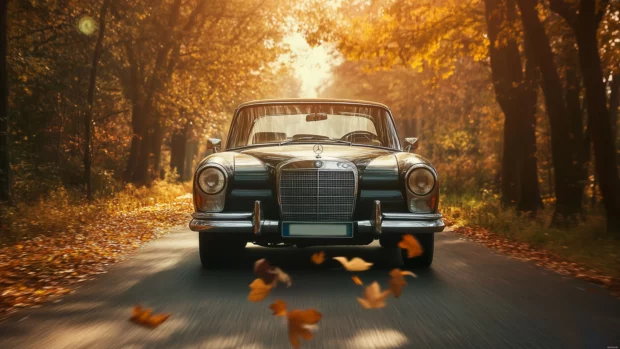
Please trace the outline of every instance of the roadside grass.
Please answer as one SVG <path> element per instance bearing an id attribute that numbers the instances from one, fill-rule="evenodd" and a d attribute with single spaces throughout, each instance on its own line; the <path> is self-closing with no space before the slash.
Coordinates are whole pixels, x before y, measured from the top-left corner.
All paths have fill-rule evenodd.
<path id="1" fill-rule="evenodd" d="M 598 273 L 609 276 L 615 279 L 620 279 L 620 240 L 612 234 L 605 232 L 605 221 L 601 211 L 595 209 L 585 213 L 584 218 L 565 229 L 551 228 L 551 221 L 553 213 L 553 204 L 549 203 L 533 218 L 526 214 L 520 214 L 515 209 L 503 209 L 498 197 L 487 195 L 486 197 L 480 196 L 465 196 L 459 197 L 449 196 L 442 198 L 441 210 L 453 224 L 453 228 L 457 230 L 462 227 L 481 227 L 509 240 L 524 243 L 536 250 L 543 250 L 564 260 L 578 264 L 587 272 Z"/>

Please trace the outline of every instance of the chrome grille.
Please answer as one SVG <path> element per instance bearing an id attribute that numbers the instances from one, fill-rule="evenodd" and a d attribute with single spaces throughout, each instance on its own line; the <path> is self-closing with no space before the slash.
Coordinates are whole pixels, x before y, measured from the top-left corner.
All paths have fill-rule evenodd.
<path id="1" fill-rule="evenodd" d="M 355 172 L 351 171 L 340 170 L 336 171 L 309 169 L 284 170 L 280 174 L 280 185 L 279 192 L 282 217 L 283 221 L 347 221 L 351 220 L 354 208 L 356 184 Z"/>

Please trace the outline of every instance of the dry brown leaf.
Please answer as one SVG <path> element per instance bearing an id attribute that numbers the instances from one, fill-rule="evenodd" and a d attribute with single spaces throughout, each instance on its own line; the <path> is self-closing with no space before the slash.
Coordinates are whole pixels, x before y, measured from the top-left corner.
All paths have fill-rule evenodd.
<path id="1" fill-rule="evenodd" d="M 372 309 L 381 308 L 385 307 L 385 301 L 386 297 L 390 295 L 390 290 L 382 291 L 378 283 L 375 281 L 370 285 L 365 288 L 364 298 L 357 298 L 358 302 L 366 309 Z"/>
<path id="2" fill-rule="evenodd" d="M 357 276 L 352 276 L 352 279 L 355 284 L 362 286 L 363 284 L 363 283 L 359 277 Z"/>
<path id="3" fill-rule="evenodd" d="M 132 313 L 130 320 L 136 323 L 147 327 L 154 328 L 158 326 L 171 316 L 168 314 L 152 314 L 151 310 L 147 308 L 143 308 L 138 305 L 133 308 Z"/>
<path id="4" fill-rule="evenodd" d="M 280 267 L 274 267 L 268 272 L 276 276 L 277 280 L 281 283 L 285 284 L 287 288 L 291 286 L 292 282 L 290 276 L 279 268 Z M 275 280 L 273 285 L 275 286 Z"/>
<path id="5" fill-rule="evenodd" d="M 407 250 L 407 258 L 413 258 L 419 256 L 423 254 L 423 250 L 417 239 L 410 234 L 408 234 L 403 236 L 401 241 L 398 243 L 398 247 L 402 248 Z"/>
<path id="6" fill-rule="evenodd" d="M 294 348 L 300 348 L 300 343 L 299 336 L 306 340 L 310 340 L 313 336 L 311 328 L 319 322 L 322 317 L 321 313 L 313 309 L 302 310 L 299 309 L 289 312 L 287 317 L 288 321 L 288 325 L 289 339 Z"/>
<path id="7" fill-rule="evenodd" d="M 260 278 L 256 278 L 249 286 L 251 290 L 248 297 L 249 301 L 258 302 L 264 300 L 269 294 L 273 286 L 265 284 L 265 282 Z"/>
<path id="8" fill-rule="evenodd" d="M 273 284 L 277 277 L 274 273 L 271 273 L 273 266 L 265 259 L 260 259 L 255 262 L 254 267 L 254 273 L 260 278 L 264 281 L 264 283 L 268 285 Z"/>
<path id="9" fill-rule="evenodd" d="M 287 314 L 286 303 L 279 299 L 272 304 L 268 307 L 273 311 L 272 315 L 277 316 L 286 316 Z"/>
<path id="10" fill-rule="evenodd" d="M 399 298 L 402 293 L 402 288 L 407 284 L 403 276 L 408 275 L 413 277 L 417 277 L 413 272 L 407 271 L 402 271 L 397 268 L 392 270 L 389 274 L 391 278 L 389 282 L 389 286 L 395 298 Z"/>
<path id="11" fill-rule="evenodd" d="M 312 262 L 317 265 L 324 263 L 325 259 L 325 255 L 324 251 L 320 251 L 313 254 L 311 257 Z"/>
<path id="12" fill-rule="evenodd" d="M 369 269 L 373 264 L 365 261 L 359 257 L 355 257 L 350 260 L 350 261 L 345 257 L 334 257 L 332 258 L 340 262 L 346 270 L 351 271 L 364 271 Z"/>

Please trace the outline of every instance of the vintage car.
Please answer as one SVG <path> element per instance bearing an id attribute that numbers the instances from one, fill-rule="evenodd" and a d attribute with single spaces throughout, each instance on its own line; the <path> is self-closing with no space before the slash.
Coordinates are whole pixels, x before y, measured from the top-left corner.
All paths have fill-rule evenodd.
<path id="1" fill-rule="evenodd" d="M 382 104 L 364 101 L 321 99 L 283 99 L 254 101 L 240 105 L 234 113 L 225 148 L 220 150 L 220 139 L 209 139 L 207 147 L 215 151 L 198 165 L 194 175 L 193 194 L 195 211 L 189 227 L 199 233 L 199 249 L 202 265 L 207 268 L 242 252 L 248 241 L 262 246 L 367 245 L 378 239 L 381 246 L 395 249 L 404 234 L 412 234 L 418 239 L 424 253 L 416 258 L 403 258 L 406 267 L 428 267 L 432 264 L 434 249 L 434 233 L 441 232 L 445 226 L 438 211 L 439 192 L 437 172 L 428 160 L 411 152 L 417 148 L 417 138 L 404 138 L 404 148 L 398 138 L 390 109 Z"/>

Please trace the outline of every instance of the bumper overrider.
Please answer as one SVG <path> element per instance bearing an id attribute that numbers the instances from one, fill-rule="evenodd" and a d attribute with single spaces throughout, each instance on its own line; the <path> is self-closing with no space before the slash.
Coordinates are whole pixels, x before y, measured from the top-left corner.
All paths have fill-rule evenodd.
<path id="1" fill-rule="evenodd" d="M 225 234 L 249 241 L 260 239 L 278 240 L 291 238 L 282 238 L 281 227 L 281 220 L 264 220 L 260 201 L 255 201 L 253 212 L 215 213 L 194 212 L 189 226 L 191 230 L 216 234 Z M 444 231 L 445 224 L 442 220 L 442 214 L 438 213 L 382 213 L 380 201 L 375 201 L 370 219 L 353 221 L 353 238 L 360 239 L 365 238 L 376 239 L 389 236 L 397 236 L 405 234 L 430 234 Z"/>

